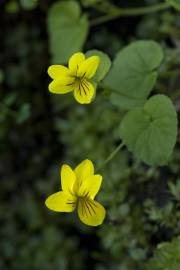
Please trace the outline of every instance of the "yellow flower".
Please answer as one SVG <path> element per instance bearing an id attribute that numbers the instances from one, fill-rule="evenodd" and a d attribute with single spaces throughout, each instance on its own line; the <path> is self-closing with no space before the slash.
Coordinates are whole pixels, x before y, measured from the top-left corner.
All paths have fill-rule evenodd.
<path id="1" fill-rule="evenodd" d="M 102 176 L 94 173 L 94 168 L 93 163 L 89 160 L 85 160 L 76 167 L 74 171 L 67 165 L 63 165 L 61 169 L 61 181 L 62 191 L 57 192 L 51 195 L 46 199 L 45 203 L 47 207 L 51 210 L 59 212 L 73 212 L 77 207 L 78 215 L 81 221 L 87 225 L 92 226 L 96 226 L 101 225 L 104 219 L 106 211 L 102 205 L 96 201 L 94 199 L 100 188 L 102 180 Z"/>
<path id="2" fill-rule="evenodd" d="M 82 104 L 89 104 L 92 100 L 95 94 L 95 87 L 92 83 L 92 79 L 95 74 L 100 62 L 100 58 L 97 56 L 92 56 L 86 59 L 84 54 L 80 52 L 76 53 L 69 59 L 68 68 L 64 66 L 60 65 L 51 65 L 48 69 L 48 74 L 53 80 L 49 85 L 49 91 L 56 94 L 64 94 L 69 92 L 74 91 L 74 96 L 77 101 Z"/>

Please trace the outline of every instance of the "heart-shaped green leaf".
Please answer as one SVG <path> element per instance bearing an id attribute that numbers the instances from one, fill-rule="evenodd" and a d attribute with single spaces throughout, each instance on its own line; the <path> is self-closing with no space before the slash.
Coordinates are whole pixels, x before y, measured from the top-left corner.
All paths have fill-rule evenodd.
<path id="1" fill-rule="evenodd" d="M 132 151 L 136 157 L 148 164 L 154 166 L 159 165 L 163 165 L 167 164 L 172 152 L 174 146 L 176 141 L 177 131 L 177 117 L 175 109 L 170 99 L 163 95 L 157 95 L 150 98 L 144 105 L 145 106 L 135 108 L 128 112 L 123 119 L 120 126 L 120 136 L 130 151 Z"/>
<path id="2" fill-rule="evenodd" d="M 138 41 L 133 43 L 126 47 L 118 53 L 114 60 L 112 68 L 104 81 L 105 86 L 113 91 L 111 98 L 112 103 L 124 109 L 129 109 L 135 106 L 143 104 L 146 99 L 153 88 L 155 84 L 157 77 L 157 70 L 163 58 L 163 53 L 162 49 L 159 44 L 153 41 Z"/>
<path id="3" fill-rule="evenodd" d="M 52 62 L 57 64 L 62 63 L 66 63 L 71 55 L 76 52 L 81 50 L 83 46 L 87 36 L 89 27 L 88 21 L 86 16 L 81 14 L 80 6 L 76 1 L 70 0 L 72 1 L 64 1 L 58 2 L 52 5 L 49 12 L 48 17 L 48 29 L 50 41 L 50 49 L 52 56 Z"/>
<path id="4" fill-rule="evenodd" d="M 98 50 L 89 50 L 91 51 L 87 51 L 86 56 L 89 57 L 95 55 L 99 56 L 100 58 L 100 64 L 98 68 L 94 77 L 93 78 L 94 81 L 98 82 L 100 81 L 105 77 L 109 70 L 111 66 L 111 61 L 108 55 Z"/>

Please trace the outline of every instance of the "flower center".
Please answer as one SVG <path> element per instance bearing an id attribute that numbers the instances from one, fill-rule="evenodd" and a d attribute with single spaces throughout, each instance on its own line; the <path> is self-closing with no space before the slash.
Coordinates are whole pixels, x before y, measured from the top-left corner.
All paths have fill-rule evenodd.
<path id="1" fill-rule="evenodd" d="M 76 195 L 78 199 L 87 199 L 89 194 L 89 191 L 85 190 L 82 192 L 81 190 L 77 192 Z"/>

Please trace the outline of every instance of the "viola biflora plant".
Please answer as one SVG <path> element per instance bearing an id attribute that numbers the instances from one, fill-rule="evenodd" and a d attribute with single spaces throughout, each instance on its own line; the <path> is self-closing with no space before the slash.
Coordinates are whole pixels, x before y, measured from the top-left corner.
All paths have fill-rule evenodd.
<path id="1" fill-rule="evenodd" d="M 70 59 L 68 68 L 64 66 L 60 65 L 53 65 L 49 67 L 48 72 L 49 76 L 53 79 L 49 86 L 49 91 L 56 94 L 65 94 L 73 91 L 75 99 L 82 104 L 89 104 L 92 100 L 95 95 L 95 82 L 93 82 L 93 77 L 95 74 L 100 62 L 99 56 L 92 56 L 86 59 L 83 53 L 79 52 L 74 54 Z"/>
<path id="2" fill-rule="evenodd" d="M 91 102 L 94 102 L 96 95 L 106 96 L 111 104 L 116 107 L 121 119 L 118 128 L 118 132 L 120 143 L 112 152 L 98 169 L 100 169 L 104 166 L 125 146 L 133 154 L 134 158 L 154 167 L 167 165 L 170 159 L 176 142 L 177 134 L 177 115 L 175 107 L 170 98 L 162 93 L 152 95 L 159 77 L 163 74 L 165 53 L 161 45 L 152 40 L 141 40 L 133 42 L 119 51 L 114 58 L 112 64 L 108 55 L 103 52 L 96 50 L 90 50 L 84 54 L 76 49 L 81 48 L 88 31 L 88 25 L 86 15 L 80 17 L 80 11 L 74 1 L 69 1 L 69 4 L 61 3 L 60 5 L 62 9 L 68 4 L 67 13 L 71 10 L 73 34 L 75 35 L 80 30 L 81 34 L 75 46 L 70 41 L 71 35 L 66 36 L 67 46 L 65 52 L 64 48 L 56 49 L 53 47 L 58 44 L 58 36 L 55 32 L 51 31 L 50 42 L 53 59 L 55 63 L 48 68 L 48 73 L 52 80 L 49 85 L 49 91 L 53 94 L 68 94 L 73 96 L 77 102 L 75 106 L 91 106 Z M 61 177 L 62 191 L 56 193 L 50 196 L 46 201 L 46 205 L 49 209 L 60 212 L 70 212 L 77 209 L 80 220 L 87 225 L 94 226 L 102 224 L 105 216 L 105 209 L 93 199 L 100 188 L 102 176 L 96 174 L 97 169 L 95 167 L 95 176 L 93 166 L 91 161 L 85 160 L 73 171 L 68 165 L 64 165 L 61 170 Z M 66 18 L 63 17 L 55 22 L 57 23 L 56 27 L 61 29 L 60 33 L 63 33 L 62 25 L 67 27 L 66 31 L 71 32 L 70 23 L 66 24 Z M 53 23 L 53 15 L 58 14 L 52 9 L 49 16 L 49 27 L 51 30 Z M 169 1 L 173 5 L 180 5 L 175 1 Z M 74 5 L 77 7 L 73 9 L 69 7 Z M 77 20 L 75 26 L 73 20 Z M 163 7 L 169 6 L 166 3 Z M 68 63 L 67 67 L 64 63 Z M 106 176 L 104 181 L 107 181 Z"/>
<path id="3" fill-rule="evenodd" d="M 100 188 L 102 180 L 102 176 L 98 174 L 94 174 L 94 168 L 93 163 L 89 160 L 83 160 L 73 171 L 69 165 L 63 165 L 61 169 L 61 182 L 62 190 L 48 197 L 46 201 L 46 206 L 50 209 L 54 211 L 63 212 L 72 212 L 77 208 L 78 215 L 81 221 L 85 224 L 91 226 L 96 226 L 102 224 L 105 217 L 105 210 L 103 206 L 94 199 Z"/>
<path id="4" fill-rule="evenodd" d="M 97 89 L 97 94 L 102 94 L 98 89 L 98 85 L 103 89 L 108 89 L 110 96 L 110 102 L 117 106 L 122 110 L 126 112 L 119 126 L 119 136 L 122 142 L 108 158 L 103 162 L 102 167 L 114 157 L 125 144 L 128 150 L 132 152 L 136 158 L 151 166 L 158 166 L 167 165 L 172 153 L 176 141 L 177 131 L 177 117 L 175 108 L 171 100 L 168 96 L 161 94 L 154 95 L 148 98 L 155 85 L 162 62 L 164 57 L 163 50 L 159 44 L 153 41 L 138 41 L 129 45 L 120 51 L 115 58 L 112 65 L 108 56 L 102 52 L 96 51 L 90 51 L 85 54 L 78 52 L 74 54 L 70 57 L 68 67 L 61 65 L 51 65 L 48 70 L 48 73 L 53 80 L 49 85 L 49 92 L 57 94 L 64 94 L 73 92 L 74 97 L 78 103 L 87 105 L 92 102 L 95 97 L 96 87 Z M 77 209 L 80 220 L 87 225 L 94 226 L 100 225 L 103 221 L 105 216 L 105 209 L 93 199 L 100 188 L 102 176 L 94 174 L 94 168 L 91 161 L 85 159 L 74 171 L 67 165 L 63 165 L 61 172 L 61 177 L 62 191 L 56 193 L 50 196 L 46 201 L 46 206 L 53 211 L 64 212 L 71 212 Z"/>

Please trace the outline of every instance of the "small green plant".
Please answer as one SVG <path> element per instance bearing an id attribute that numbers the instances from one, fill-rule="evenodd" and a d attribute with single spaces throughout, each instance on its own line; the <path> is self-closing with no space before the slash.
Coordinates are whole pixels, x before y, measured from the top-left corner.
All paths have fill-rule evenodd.
<path id="1" fill-rule="evenodd" d="M 179 239 L 180 231 L 180 195 L 179 166 L 180 162 L 179 135 L 180 90 L 179 83 L 180 67 L 179 30 L 180 22 L 179 18 L 180 4 L 179 0 L 120 1 L 108 0 L 63 0 L 49 1 L 27 0 L 7 0 L 0 3 L 1 42 L 0 63 L 1 112 L 0 117 L 0 157 L 1 187 L 0 191 L 1 203 L 0 250 L 1 254 L 0 269 L 7 270 L 50 270 L 54 269 L 67 270 L 85 270 L 89 267 L 98 270 L 180 270 Z M 59 163 L 64 164 L 61 169 L 61 188 L 59 182 Z M 44 72 L 48 69 L 49 76 Z"/>
<path id="2" fill-rule="evenodd" d="M 67 46 L 70 42 L 69 38 L 75 36 L 78 29 L 74 29 L 70 26 L 74 15 L 79 22 L 86 18 L 82 26 L 88 25 L 86 17 L 80 16 L 80 8 L 76 1 L 70 1 L 57 3 L 53 6 L 49 15 L 50 38 L 52 47 L 53 58 L 58 62 L 65 62 L 70 55 L 68 63 L 68 68 L 62 65 L 57 64 L 51 65 L 48 69 L 48 74 L 53 80 L 49 85 L 49 91 L 55 94 L 65 94 L 73 91 L 76 101 L 82 104 L 88 104 L 92 102 L 95 97 L 95 89 L 100 86 L 101 90 L 108 90 L 109 96 L 109 101 L 115 106 L 124 111 L 125 114 L 119 123 L 119 138 L 121 142 L 117 147 L 103 163 L 100 168 L 106 165 L 120 150 L 125 144 L 138 160 L 142 161 L 151 166 L 158 166 L 167 165 L 171 157 L 173 149 L 175 145 L 177 136 L 177 115 L 176 110 L 170 98 L 163 94 L 157 94 L 149 97 L 156 84 L 165 57 L 163 49 L 157 42 L 150 40 L 143 40 L 134 42 L 119 51 L 112 62 L 112 66 L 109 58 L 104 52 L 93 50 L 86 53 L 87 59 L 83 53 L 77 52 L 70 56 L 75 49 L 81 48 L 83 39 L 77 37 L 77 48 L 73 46 L 69 47 Z M 60 206 L 66 204 L 60 195 L 51 195 L 46 204 L 50 209 L 62 211 L 64 208 Z M 61 30 L 69 40 L 64 39 L 64 44 L 65 53 L 58 47 L 53 47 L 58 45 L 58 37 L 53 34 L 61 34 Z M 54 24 L 54 19 L 59 28 L 57 32 L 53 30 Z M 76 180 L 80 182 L 79 186 L 80 190 L 83 182 L 78 179 Z M 71 199 L 74 208 L 76 200 Z M 86 224 L 93 225 L 90 221 L 85 221 Z M 68 30 L 63 27 L 67 24 L 69 26 Z M 94 222 L 94 224 L 100 224 L 103 222 Z M 71 189 L 75 190 L 74 183 Z M 83 215 L 79 215 L 81 220 Z M 77 23 L 76 28 L 80 27 Z M 169 3 L 174 5 L 173 1 Z M 89 177 L 86 174 L 85 178 Z"/>

